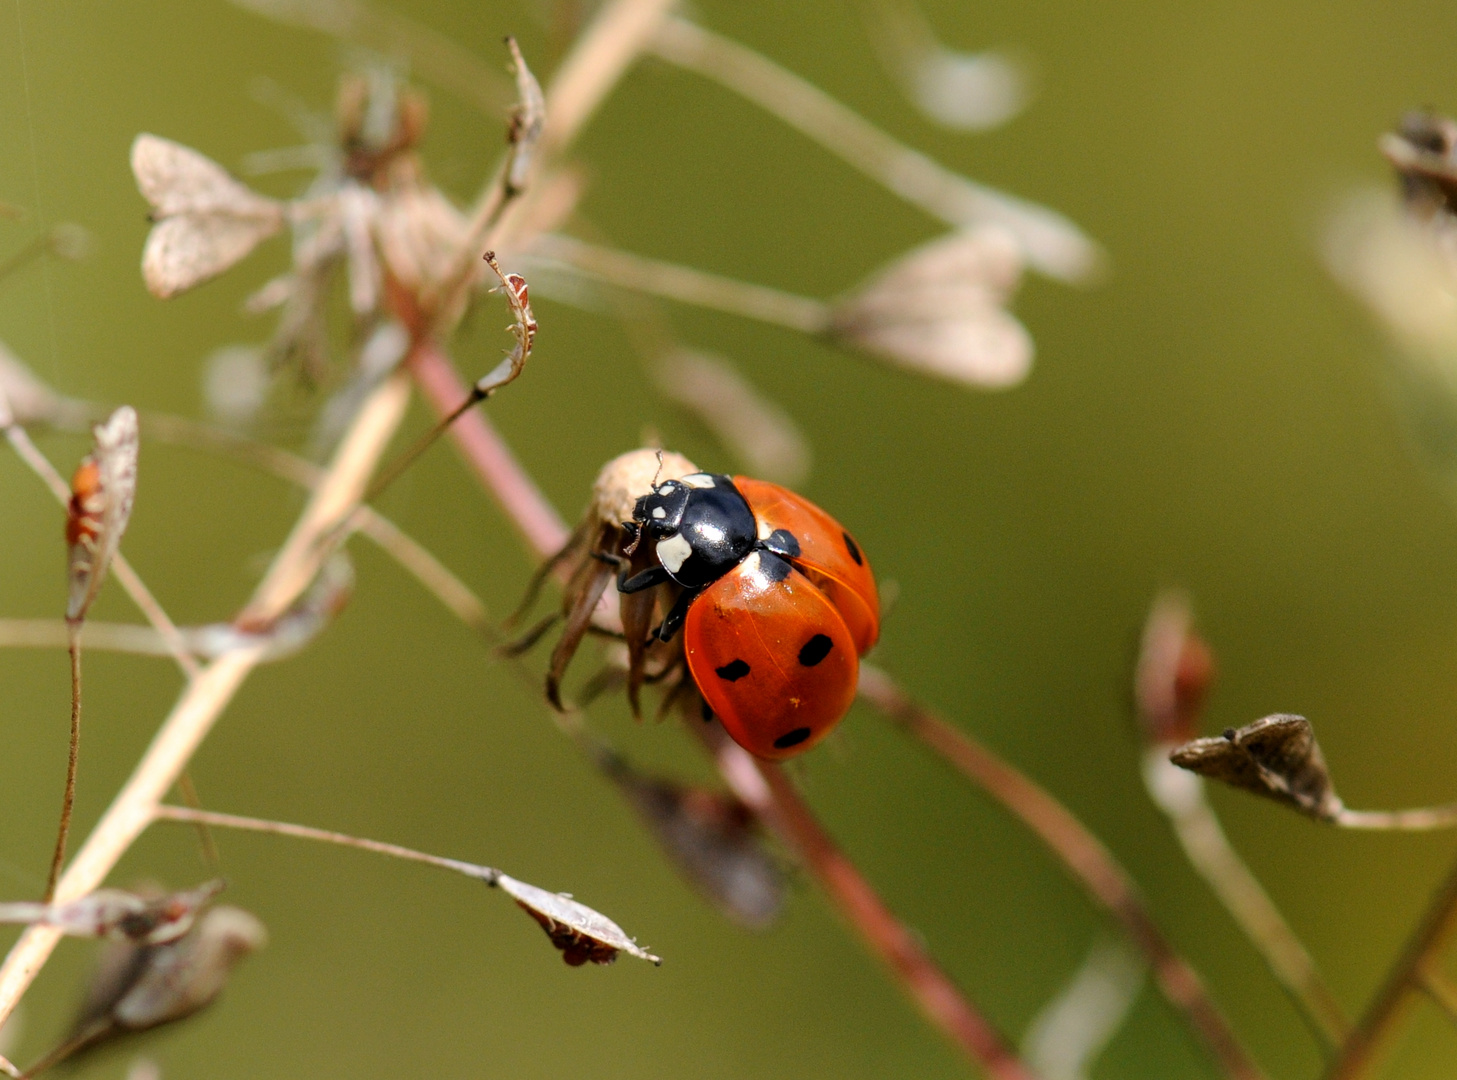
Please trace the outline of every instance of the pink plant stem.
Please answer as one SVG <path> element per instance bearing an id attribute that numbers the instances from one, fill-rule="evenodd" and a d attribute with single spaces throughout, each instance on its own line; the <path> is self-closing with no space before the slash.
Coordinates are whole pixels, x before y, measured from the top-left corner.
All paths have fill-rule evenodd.
<path id="1" fill-rule="evenodd" d="M 486 489 L 496 498 L 533 551 L 543 558 L 551 557 L 567 543 L 569 529 L 480 409 L 472 409 L 460 417 L 449 430 L 458 450 Z M 442 418 L 451 414 L 471 393 L 437 345 L 428 342 L 415 350 L 411 367 L 416 383 L 424 396 Z"/>

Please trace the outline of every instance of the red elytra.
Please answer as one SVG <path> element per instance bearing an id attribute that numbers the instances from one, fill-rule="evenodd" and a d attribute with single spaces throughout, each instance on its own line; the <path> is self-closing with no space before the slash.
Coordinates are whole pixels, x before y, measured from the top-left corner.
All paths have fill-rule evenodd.
<path id="1" fill-rule="evenodd" d="M 735 475 L 731 480 L 750 506 L 763 539 L 778 529 L 793 535 L 801 553 L 786 562 L 769 553 L 753 552 L 703 591 L 690 605 L 684 627 L 686 656 L 691 673 L 704 698 L 731 737 L 753 755 L 782 760 L 811 748 L 830 732 L 852 705 L 858 681 L 858 659 L 874 645 L 879 631 L 879 600 L 869 562 L 847 530 L 821 508 L 778 485 Z"/>

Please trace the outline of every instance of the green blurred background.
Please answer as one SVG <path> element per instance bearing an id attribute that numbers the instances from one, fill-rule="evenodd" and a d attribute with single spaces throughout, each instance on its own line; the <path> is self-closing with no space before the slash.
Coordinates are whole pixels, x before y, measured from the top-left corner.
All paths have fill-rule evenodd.
<path id="1" fill-rule="evenodd" d="M 940 36 L 956 47 L 1016 46 L 1036 67 L 1038 94 L 1028 113 L 1000 131 L 968 138 L 930 125 L 894 88 L 853 5 L 825 0 L 748 5 L 704 0 L 702 21 L 761 49 L 953 168 L 1067 213 L 1107 247 L 1112 275 L 1085 291 L 1032 279 L 1015 306 L 1039 345 L 1032 379 L 1010 394 L 983 395 L 913 378 L 779 330 L 684 308 L 672 313 L 685 340 L 729 355 L 788 409 L 812 439 L 817 467 L 804 492 L 847 522 L 900 593 L 875 659 L 1062 797 L 1135 872 L 1164 924 L 1273 1077 L 1314 1076 L 1319 1060 L 1294 1011 L 1183 858 L 1140 784 L 1128 689 L 1137 631 L 1158 587 L 1187 586 L 1221 664 L 1212 731 L 1279 710 L 1311 716 L 1349 804 L 1378 807 L 1451 800 L 1457 747 L 1457 513 L 1404 445 L 1376 332 L 1320 268 L 1317 243 L 1331 202 L 1349 183 L 1386 180 L 1373 139 L 1411 105 L 1454 108 L 1448 7 L 1434 3 L 926 4 Z M 604 909 L 667 961 L 571 971 L 509 904 L 463 878 L 276 838 L 221 836 L 230 897 L 265 919 L 274 939 L 204 1017 L 90 1058 L 88 1071 L 119 1076 L 135 1051 L 156 1056 L 168 1077 L 401 1075 L 523 1077 L 954 1077 L 967 1073 L 801 877 L 778 928 L 756 936 L 729 927 L 678 880 L 628 811 L 473 637 L 373 548 L 357 544 L 358 593 L 338 622 L 308 652 L 253 676 L 196 759 L 194 775 L 209 806 L 333 827 L 490 863 Z M 64 392 L 200 416 L 202 360 L 220 344 L 264 339 L 272 323 L 239 315 L 240 299 L 285 264 L 277 241 L 222 281 L 166 305 L 147 296 L 136 267 L 147 226 L 125 157 L 140 130 L 173 137 L 236 169 L 247 152 L 298 142 L 287 120 L 249 95 L 262 75 L 325 112 L 347 52 L 324 36 L 268 23 L 216 0 L 123 5 L 20 0 L 0 5 L 0 197 L 28 214 L 0 227 L 0 258 L 56 220 L 84 224 L 96 242 L 85 264 L 40 263 L 0 283 L 0 339 Z M 579 145 L 593 182 L 583 212 L 624 247 L 819 296 L 837 292 L 940 227 L 747 104 L 693 76 L 645 61 L 626 80 Z M 794 770 L 843 845 L 972 996 L 1015 1039 L 1103 930 L 1100 916 L 1020 826 L 860 708 L 837 739 Z M 1213 793 L 1228 829 L 1354 1013 L 1367 999 L 1452 853 L 1452 838 L 1342 835 L 1241 795 Z M 575 515 L 599 465 L 653 429 L 708 468 L 736 464 L 658 395 L 616 323 L 542 300 L 538 357 L 491 412 L 556 506 Z M 183 450 L 147 444 L 127 553 L 179 623 L 224 619 L 242 602 L 302 501 L 274 480 Z M 0 653 L 0 893 L 31 897 L 48 860 L 65 761 L 66 661 L 62 652 Z M 382 505 L 504 613 L 518 598 L 533 562 L 444 446 L 387 493 Z M 78 826 L 90 828 L 179 691 L 169 662 L 91 654 Z M 64 592 L 60 512 L 30 473 L 0 454 L 0 615 L 58 616 Z M 1213 1075 L 1179 1019 L 1147 986 L 1094 1076 L 1169 1078 Z M 513 31 L 533 61 L 559 49 L 533 5 L 437 1 L 398 9 L 498 64 L 500 36 Z M 426 155 L 436 181 L 463 199 L 499 151 L 500 123 L 437 91 Z M 22 1062 L 65 1025 L 91 947 L 68 942 L 25 1001 Z M 594 722 L 642 762 L 706 778 L 700 752 L 672 725 L 636 727 L 615 702 L 594 710 Z M 113 877 L 191 883 L 206 875 L 189 832 L 163 826 L 144 836 Z M 1424 1009 L 1387 1068 L 1392 1077 L 1452 1076 L 1457 1037 Z M 456 348 L 463 372 L 483 371 L 504 345 L 495 314 L 472 321 Z M 82 439 L 48 436 L 42 445 L 67 471 L 85 450 Z M 135 618 L 113 585 L 95 616 Z M 293 178 L 258 182 L 282 195 Z"/>

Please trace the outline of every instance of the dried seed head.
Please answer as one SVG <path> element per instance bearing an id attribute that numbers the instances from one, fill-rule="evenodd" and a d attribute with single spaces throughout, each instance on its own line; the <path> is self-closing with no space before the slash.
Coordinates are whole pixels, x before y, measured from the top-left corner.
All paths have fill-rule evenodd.
<path id="1" fill-rule="evenodd" d="M 611 964 L 620 951 L 659 965 L 661 960 L 638 946 L 611 919 L 563 894 L 552 893 L 501 874 L 495 882 L 541 925 L 568 965 L 579 966 L 589 961 L 596 964 Z"/>
<path id="2" fill-rule="evenodd" d="M 832 334 L 839 339 L 912 370 L 980 388 L 999 389 L 1014 386 L 1027 377 L 1034 347 L 1024 327 L 1003 308 L 1020 283 L 1024 263 L 1021 245 L 1008 231 L 996 226 L 980 226 L 950 234 L 915 249 L 894 262 L 834 308 Z"/>
<path id="3" fill-rule="evenodd" d="M 1147 737 L 1157 744 L 1179 744 L 1193 739 L 1198 729 L 1205 701 L 1215 676 L 1213 654 L 1194 628 L 1187 599 L 1180 593 L 1167 592 L 1157 598 L 1145 624 L 1135 678 L 1135 696 L 1139 717 Z"/>
<path id="4" fill-rule="evenodd" d="M 637 449 L 623 454 L 609 461 L 600 471 L 593 486 L 592 500 L 589 512 L 600 524 L 616 526 L 632 519 L 637 499 L 651 493 L 654 484 L 682 477 L 699 471 L 696 465 L 680 454 L 653 449 Z"/>
<path id="5" fill-rule="evenodd" d="M 784 874 L 768 851 L 754 825 L 753 814 L 741 801 L 726 793 L 640 774 L 615 755 L 604 763 L 604 769 L 647 825 L 671 862 L 693 887 L 731 921 L 752 929 L 765 929 L 778 917 L 784 902 Z"/>
<path id="6" fill-rule="evenodd" d="M 204 155 L 173 141 L 143 133 L 132 144 L 131 163 L 140 191 L 153 208 L 154 225 L 145 246 L 141 270 L 148 288 L 157 298 L 171 298 L 227 270 L 251 252 L 258 243 L 278 232 L 286 221 L 283 204 L 257 194 Z"/>
<path id="7" fill-rule="evenodd" d="M 467 220 L 439 190 L 429 184 L 409 184 L 391 192 L 382 200 L 376 227 L 381 254 L 388 273 L 415 297 L 439 290 L 458 265 L 460 240 L 467 232 Z"/>
<path id="8" fill-rule="evenodd" d="M 1395 168 L 1402 182 L 1405 201 L 1409 210 L 1428 217 L 1440 211 L 1452 212 L 1457 206 L 1457 123 L 1448 118 L 1428 112 L 1413 112 L 1404 117 L 1398 132 L 1383 135 L 1379 142 L 1380 149 Z"/>
<path id="9" fill-rule="evenodd" d="M 506 37 L 506 44 L 512 57 L 512 68 L 517 86 L 518 101 L 511 112 L 507 130 L 507 139 L 511 152 L 505 182 L 507 195 L 513 195 L 525 188 L 533 162 L 533 152 L 544 128 L 546 117 L 546 103 L 541 87 L 527 65 L 514 38 Z"/>
<path id="10" fill-rule="evenodd" d="M 15 924 L 45 923 L 71 936 L 107 938 L 142 945 L 157 945 L 177 940 L 190 930 L 200 909 L 223 889 L 225 882 L 215 879 L 189 891 L 160 895 L 151 895 L 112 889 L 98 889 L 87 895 L 62 904 L 16 903 L 0 904 L 0 922 Z"/>
<path id="11" fill-rule="evenodd" d="M 78 622 L 83 619 L 98 591 L 128 523 L 135 495 L 139 439 L 137 414 L 130 406 L 122 406 L 103 424 L 95 427 L 95 449 L 80 465 L 74 474 L 66 527 L 70 584 L 67 608 L 67 621 Z"/>
<path id="12" fill-rule="evenodd" d="M 61 1052 L 47 1061 L 129 1031 L 139 1031 L 192 1015 L 216 999 L 238 962 L 267 943 L 266 929 L 256 917 L 236 907 L 220 906 L 206 911 L 183 937 L 161 944 L 139 945 L 129 942 L 113 944 L 102 953 L 71 1035 Z"/>
<path id="13" fill-rule="evenodd" d="M 699 352 L 681 351 L 666 358 L 657 368 L 657 381 L 668 396 L 691 411 L 714 435 L 746 465 L 746 473 L 791 486 L 800 482 L 808 475 L 811 457 L 809 444 L 789 414 L 764 396 L 725 360 Z"/>
<path id="14" fill-rule="evenodd" d="M 1345 807 L 1334 791 L 1326 764 L 1309 722 L 1301 716 L 1277 713 L 1217 737 L 1197 739 L 1171 751 L 1170 760 L 1180 767 L 1286 804 L 1307 815 L 1325 821 L 1334 821 Z"/>

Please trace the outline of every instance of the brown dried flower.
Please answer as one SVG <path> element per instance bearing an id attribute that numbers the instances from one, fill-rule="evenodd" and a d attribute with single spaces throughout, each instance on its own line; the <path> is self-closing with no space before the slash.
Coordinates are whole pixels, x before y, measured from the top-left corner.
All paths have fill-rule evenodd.
<path id="1" fill-rule="evenodd" d="M 1227 729 L 1222 736 L 1194 740 L 1173 750 L 1169 758 L 1177 766 L 1293 807 L 1304 814 L 1325 821 L 1336 821 L 1345 808 L 1334 790 L 1324 758 L 1309 722 L 1301 716 L 1276 713 L 1238 729 Z"/>
<path id="2" fill-rule="evenodd" d="M 1135 678 L 1135 693 L 1138 714 L 1146 735 L 1153 743 L 1173 745 L 1193 739 L 1198 729 L 1205 702 L 1215 677 L 1213 653 L 1194 628 L 1187 599 L 1182 594 L 1167 592 L 1157 597 L 1145 624 Z"/>
<path id="3" fill-rule="evenodd" d="M 660 966 L 662 959 L 642 949 L 611 919 L 563 894 L 548 892 L 500 873 L 494 883 L 514 899 L 518 905 L 536 920 L 563 955 L 563 959 L 569 966 L 580 966 L 585 963 L 611 964 L 620 951 Z"/>

